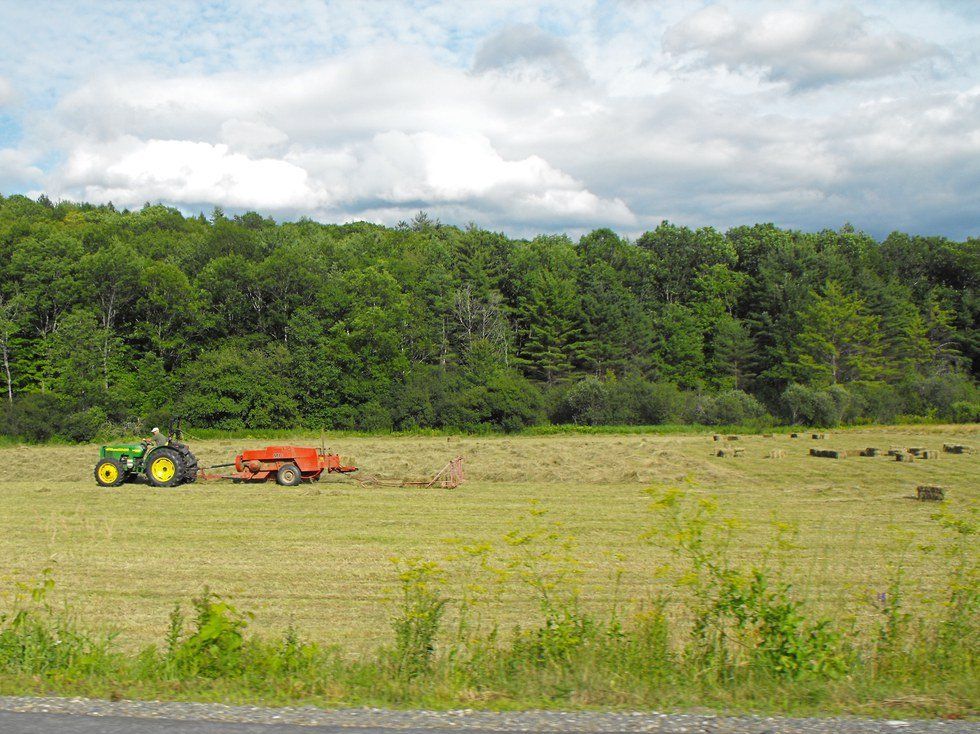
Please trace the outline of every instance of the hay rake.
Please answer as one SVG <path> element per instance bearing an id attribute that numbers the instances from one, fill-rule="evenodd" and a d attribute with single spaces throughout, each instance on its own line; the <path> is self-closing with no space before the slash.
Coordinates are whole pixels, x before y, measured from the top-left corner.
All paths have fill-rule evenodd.
<path id="1" fill-rule="evenodd" d="M 459 456 L 450 461 L 430 479 L 416 480 L 411 480 L 384 478 L 373 475 L 361 473 L 350 477 L 362 485 L 367 486 L 409 487 L 428 488 L 437 487 L 447 489 L 454 489 L 461 485 L 466 479 L 463 464 L 463 457 Z"/>

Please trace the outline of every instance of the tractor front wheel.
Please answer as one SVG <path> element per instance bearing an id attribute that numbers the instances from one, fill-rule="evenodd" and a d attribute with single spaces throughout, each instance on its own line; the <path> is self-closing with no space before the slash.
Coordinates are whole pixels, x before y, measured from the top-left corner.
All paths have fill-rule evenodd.
<path id="1" fill-rule="evenodd" d="M 298 467 L 293 464 L 286 464 L 278 469 L 276 476 L 276 480 L 279 485 L 286 486 L 298 486 L 302 480 L 302 475 Z"/>
<path id="2" fill-rule="evenodd" d="M 127 469 L 118 461 L 111 459 L 103 459 L 97 463 L 94 472 L 96 481 L 99 486 L 106 487 L 113 487 L 121 485 L 125 479 L 127 474 Z"/>
<path id="3" fill-rule="evenodd" d="M 155 487 L 172 487 L 178 484 L 182 477 L 182 464 L 179 454 L 173 450 L 168 448 L 155 450 L 151 455 L 145 471 L 148 482 Z"/>

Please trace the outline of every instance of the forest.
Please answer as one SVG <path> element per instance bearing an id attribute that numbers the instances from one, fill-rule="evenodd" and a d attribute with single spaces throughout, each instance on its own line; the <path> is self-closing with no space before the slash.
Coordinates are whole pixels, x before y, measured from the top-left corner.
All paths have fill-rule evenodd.
<path id="1" fill-rule="evenodd" d="M 764 223 L 721 231 L 663 223 L 632 241 L 600 228 L 576 240 L 560 234 L 518 239 L 475 226 L 446 226 L 423 212 L 393 228 L 369 223 L 277 222 L 258 213 L 185 216 L 174 208 L 148 204 L 139 210 L 0 195 L 0 348 L 4 393 L 0 433 L 24 441 L 88 441 L 100 435 L 128 435 L 180 414 L 193 427 L 223 429 L 311 428 L 378 431 L 430 429 L 515 431 L 538 424 L 834 425 L 923 419 L 958 422 L 980 421 L 979 238 L 962 241 L 894 232 L 880 241 L 851 227 L 804 233 Z"/>

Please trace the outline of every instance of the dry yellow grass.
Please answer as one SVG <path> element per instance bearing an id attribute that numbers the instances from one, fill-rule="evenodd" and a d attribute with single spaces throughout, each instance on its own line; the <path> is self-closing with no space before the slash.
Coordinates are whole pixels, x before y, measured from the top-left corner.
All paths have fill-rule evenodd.
<path id="1" fill-rule="evenodd" d="M 808 598 L 824 608 L 860 608 L 862 598 L 886 585 L 890 566 L 903 553 L 912 590 L 928 598 L 942 569 L 937 553 L 919 548 L 938 538 L 934 504 L 911 501 L 917 484 L 945 485 L 953 511 L 977 501 L 980 491 L 978 454 L 950 455 L 909 464 L 883 457 L 834 460 L 806 456 L 810 447 L 849 449 L 919 446 L 941 449 L 943 443 L 979 444 L 979 426 L 919 426 L 834 432 L 826 439 L 748 436 L 737 442 L 745 456 L 718 459 L 711 436 L 602 435 L 592 436 L 417 438 L 344 437 L 328 443 L 368 473 L 401 478 L 431 474 L 455 455 L 464 455 L 469 482 L 457 490 L 368 487 L 337 479 L 291 489 L 218 483 L 165 490 L 136 485 L 100 490 L 92 479 L 96 447 L 19 447 L 0 449 L 0 594 L 9 597 L 16 585 L 52 567 L 59 599 L 68 600 L 86 623 L 115 628 L 129 646 L 160 639 L 173 601 L 197 593 L 205 583 L 255 615 L 258 630 L 280 629 L 291 622 L 315 639 L 361 649 L 388 638 L 389 601 L 394 590 L 391 556 L 446 557 L 448 538 L 494 542 L 523 521 L 532 499 L 577 537 L 585 567 L 586 597 L 598 605 L 611 599 L 610 578 L 618 562 L 625 570 L 619 598 L 642 599 L 659 589 L 655 570 L 666 557 L 640 537 L 653 523 L 645 487 L 692 478 L 694 491 L 718 496 L 724 513 L 745 521 L 734 553 L 746 560 L 757 559 L 768 541 L 773 518 L 799 525 L 798 549 L 781 554 L 785 572 Z M 191 442 L 203 465 L 229 461 L 237 449 L 287 441 L 225 441 Z M 512 588 L 486 612 L 507 624 L 533 611 L 533 601 Z M 766 458 L 773 449 L 784 449 L 786 458 Z"/>

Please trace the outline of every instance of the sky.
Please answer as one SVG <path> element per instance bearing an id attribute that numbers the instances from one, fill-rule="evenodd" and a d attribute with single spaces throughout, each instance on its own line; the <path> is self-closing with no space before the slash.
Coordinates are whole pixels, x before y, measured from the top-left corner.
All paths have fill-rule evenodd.
<path id="1" fill-rule="evenodd" d="M 0 0 L 0 191 L 136 208 L 157 201 L 193 213 L 257 211 L 280 220 L 369 221 L 392 225 L 423 211 L 447 224 L 470 224 L 520 237 L 561 231 L 574 236 L 604 226 L 632 238 L 665 220 L 694 227 L 727 227 L 764 222 L 811 231 L 851 224 L 880 238 L 894 230 L 962 239 L 980 235 L 980 1 L 886 0 L 864 2 L 538 1 L 407 2 L 283 0 L 119 2 Z"/>

